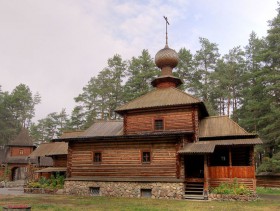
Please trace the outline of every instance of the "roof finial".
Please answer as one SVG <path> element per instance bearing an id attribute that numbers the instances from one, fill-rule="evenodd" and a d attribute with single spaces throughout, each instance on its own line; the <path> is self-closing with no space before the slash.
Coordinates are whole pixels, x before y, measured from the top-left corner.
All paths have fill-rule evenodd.
<path id="1" fill-rule="evenodd" d="M 169 25 L 169 23 L 167 17 L 163 16 L 166 22 L 166 46 L 168 46 L 168 36 L 167 29 L 167 25 Z"/>

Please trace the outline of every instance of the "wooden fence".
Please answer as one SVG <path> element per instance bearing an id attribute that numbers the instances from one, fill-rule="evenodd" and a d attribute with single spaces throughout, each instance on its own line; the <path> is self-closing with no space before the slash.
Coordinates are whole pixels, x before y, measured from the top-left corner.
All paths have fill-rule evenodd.
<path id="1" fill-rule="evenodd" d="M 280 174 L 263 173 L 263 174 L 258 175 L 256 176 L 257 182 L 257 186 L 260 187 L 265 187 L 280 188 Z"/>

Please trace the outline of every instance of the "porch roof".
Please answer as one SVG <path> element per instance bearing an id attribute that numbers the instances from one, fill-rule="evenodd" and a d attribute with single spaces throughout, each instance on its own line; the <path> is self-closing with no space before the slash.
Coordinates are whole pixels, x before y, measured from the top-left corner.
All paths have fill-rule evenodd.
<path id="1" fill-rule="evenodd" d="M 189 143 L 185 145 L 183 149 L 178 151 L 179 154 L 200 154 L 213 153 L 215 149 L 216 146 L 224 146 L 243 145 L 249 145 L 262 144 L 262 141 L 258 138 L 253 138 L 251 139 L 231 139 L 225 140 L 205 141 L 201 141 L 194 143 Z"/>

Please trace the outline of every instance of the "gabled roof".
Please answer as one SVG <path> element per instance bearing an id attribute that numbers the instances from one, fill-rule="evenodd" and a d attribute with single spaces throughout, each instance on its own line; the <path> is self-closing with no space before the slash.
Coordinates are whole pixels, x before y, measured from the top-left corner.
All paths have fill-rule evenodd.
<path id="1" fill-rule="evenodd" d="M 246 131 L 235 122 L 232 120 L 227 116 L 214 116 L 212 117 L 207 117 L 201 120 L 199 124 L 199 138 L 212 137 L 232 136 L 243 136 L 254 135 Z"/>
<path id="2" fill-rule="evenodd" d="M 68 143 L 62 142 L 52 142 L 50 143 L 44 143 L 40 144 L 38 148 L 33 151 L 29 156 L 30 157 L 46 156 L 59 155 L 67 155 L 68 153 Z"/>
<path id="3" fill-rule="evenodd" d="M 29 134 L 29 133 L 28 129 L 25 128 L 24 127 L 16 137 L 15 139 L 10 141 L 7 145 L 10 146 L 34 146 L 33 141 L 33 140 Z"/>
<path id="4" fill-rule="evenodd" d="M 116 136 L 123 135 L 123 121 L 112 120 L 110 121 L 102 121 L 94 123 L 91 127 L 87 129 L 84 133 L 80 134 L 80 137 L 88 137 L 107 136 Z"/>
<path id="5" fill-rule="evenodd" d="M 203 104 L 204 103 L 200 100 L 178 89 L 173 87 L 168 87 L 170 88 L 157 88 L 152 91 L 125 104 L 119 107 L 115 110 L 117 113 L 121 113 L 124 111 L 137 109 L 152 108 L 163 107 L 179 105 L 201 104 Z M 205 106 L 204 109 L 206 110 Z"/>

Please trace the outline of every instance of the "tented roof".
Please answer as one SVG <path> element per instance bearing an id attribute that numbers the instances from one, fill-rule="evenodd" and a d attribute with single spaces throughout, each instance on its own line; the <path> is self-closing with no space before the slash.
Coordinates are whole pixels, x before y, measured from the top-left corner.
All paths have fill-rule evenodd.
<path id="1" fill-rule="evenodd" d="M 8 146 L 34 146 L 33 141 L 33 140 L 29 134 L 29 131 L 25 128 L 24 127 L 16 137 L 15 139 L 11 140 L 8 144 Z"/>

